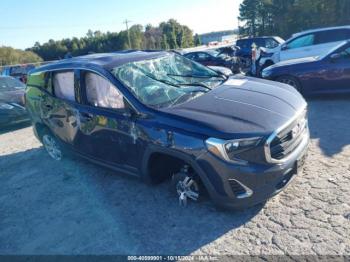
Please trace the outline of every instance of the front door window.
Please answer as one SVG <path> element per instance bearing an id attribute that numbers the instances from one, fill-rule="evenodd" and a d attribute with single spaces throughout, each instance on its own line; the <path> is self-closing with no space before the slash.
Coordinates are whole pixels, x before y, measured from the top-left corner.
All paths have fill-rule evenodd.
<path id="1" fill-rule="evenodd" d="M 94 73 L 87 72 L 85 76 L 85 80 L 86 92 L 87 100 L 89 104 L 97 107 L 117 109 L 121 109 L 125 108 L 123 97 L 122 95 L 112 83 L 106 79 Z"/>
<path id="2" fill-rule="evenodd" d="M 300 48 L 313 45 L 314 43 L 314 36 L 313 34 L 309 34 L 295 39 L 287 44 L 287 49 L 293 49 Z"/>

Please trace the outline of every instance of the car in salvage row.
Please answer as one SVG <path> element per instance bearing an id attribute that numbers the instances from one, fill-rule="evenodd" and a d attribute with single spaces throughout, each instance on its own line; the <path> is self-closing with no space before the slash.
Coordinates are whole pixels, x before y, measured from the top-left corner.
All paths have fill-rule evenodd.
<path id="1" fill-rule="evenodd" d="M 263 70 L 262 77 L 268 79 L 277 81 L 291 85 L 304 95 L 319 94 L 350 93 L 350 40 L 349 40 L 342 43 L 323 55 L 314 57 L 302 58 L 280 62 Z"/>
<path id="2" fill-rule="evenodd" d="M 13 77 L 5 76 L 0 76 L 0 128 L 12 126 L 22 123 L 29 122 L 29 118 L 25 108 L 24 103 L 25 85 L 21 82 Z"/>
<path id="3" fill-rule="evenodd" d="M 289 39 L 274 48 L 266 48 L 262 47 L 260 52 L 259 65 L 261 71 L 265 68 L 271 65 L 282 61 L 306 57 L 317 56 L 321 55 L 338 45 L 343 41 L 350 39 L 350 26 L 342 26 L 338 27 L 333 27 L 314 29 L 305 31 L 295 34 Z"/>
<path id="4" fill-rule="evenodd" d="M 26 106 L 31 118 L 35 134 L 53 159 L 60 160 L 72 152 L 101 165 L 136 176 L 149 183 L 157 183 L 170 179 L 181 205 L 186 205 L 188 200 L 200 200 L 207 192 L 217 206 L 232 208 L 244 208 L 264 201 L 283 190 L 295 176 L 303 164 L 309 141 L 309 135 L 306 102 L 297 90 L 286 84 L 242 76 L 226 76 L 177 54 L 163 51 L 157 52 L 134 51 L 105 54 L 97 54 L 67 59 L 37 68 L 29 73 L 26 92 Z"/>
<path id="5" fill-rule="evenodd" d="M 238 73 L 238 66 L 236 58 L 228 55 L 220 51 L 212 50 L 205 50 L 203 51 L 195 51 L 183 54 L 185 57 L 201 64 L 207 66 L 213 66 L 224 67 L 229 69 L 236 73 L 237 71 Z"/>

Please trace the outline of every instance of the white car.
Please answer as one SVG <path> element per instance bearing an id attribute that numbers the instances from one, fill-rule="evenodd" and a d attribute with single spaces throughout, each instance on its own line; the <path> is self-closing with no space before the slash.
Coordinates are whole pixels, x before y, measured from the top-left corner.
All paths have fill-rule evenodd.
<path id="1" fill-rule="evenodd" d="M 280 45 L 273 49 L 261 48 L 259 64 L 262 72 L 264 68 L 281 61 L 300 58 L 318 56 L 325 53 L 333 47 L 338 45 L 345 40 L 350 39 L 350 25 L 346 26 L 323 28 L 305 31 L 295 34 L 289 39 L 284 43 Z"/>

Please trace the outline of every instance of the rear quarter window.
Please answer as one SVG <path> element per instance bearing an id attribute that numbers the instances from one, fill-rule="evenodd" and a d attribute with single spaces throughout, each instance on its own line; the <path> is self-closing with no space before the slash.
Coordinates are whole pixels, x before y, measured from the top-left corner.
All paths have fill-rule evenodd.
<path id="1" fill-rule="evenodd" d="M 28 86 L 36 87 L 47 91 L 48 92 L 52 94 L 53 92 L 52 88 L 51 79 L 49 76 L 50 73 L 44 72 L 37 72 L 39 73 L 35 73 L 28 76 L 27 83 Z"/>

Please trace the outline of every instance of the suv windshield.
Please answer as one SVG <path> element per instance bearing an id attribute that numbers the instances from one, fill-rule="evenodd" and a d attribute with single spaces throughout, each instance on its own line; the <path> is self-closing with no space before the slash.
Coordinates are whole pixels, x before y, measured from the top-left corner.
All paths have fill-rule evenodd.
<path id="1" fill-rule="evenodd" d="M 227 77 L 221 75 L 210 69 L 184 57 L 173 53 L 169 53 L 161 57 L 143 61 L 131 62 L 115 68 L 111 72 L 125 85 L 126 85 L 139 100 L 146 105 L 158 108 L 161 107 L 167 107 L 184 102 L 204 94 L 222 83 Z"/>

